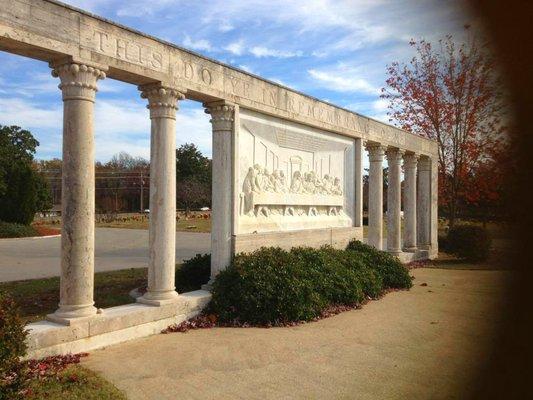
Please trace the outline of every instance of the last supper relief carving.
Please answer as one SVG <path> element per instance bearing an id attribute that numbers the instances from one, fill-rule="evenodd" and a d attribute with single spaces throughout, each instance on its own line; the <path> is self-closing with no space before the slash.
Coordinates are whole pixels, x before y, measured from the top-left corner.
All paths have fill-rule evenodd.
<path id="1" fill-rule="evenodd" d="M 238 200 L 237 233 L 267 232 L 277 230 L 295 230 L 353 226 L 354 188 L 354 140 L 327 132 L 246 110 L 241 109 L 237 135 L 237 172 Z"/>

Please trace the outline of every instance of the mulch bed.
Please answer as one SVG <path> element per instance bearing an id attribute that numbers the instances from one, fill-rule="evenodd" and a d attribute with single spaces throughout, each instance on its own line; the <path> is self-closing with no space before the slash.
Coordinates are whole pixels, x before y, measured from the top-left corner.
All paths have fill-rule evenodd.
<path id="1" fill-rule="evenodd" d="M 379 299 L 367 298 L 361 303 L 352 305 L 332 305 L 328 307 L 317 317 L 309 321 L 294 321 L 271 324 L 250 324 L 236 320 L 224 323 L 219 321 L 216 315 L 212 314 L 206 314 L 202 313 L 195 317 L 177 324 L 173 324 L 160 332 L 164 334 L 179 332 L 183 333 L 190 330 L 207 329 L 217 327 L 244 328 L 256 327 L 261 328 L 284 327 L 298 326 L 310 322 L 314 322 L 337 315 L 343 312 L 361 308 L 370 301 Z M 385 289 L 380 298 L 389 293 L 403 290 L 405 289 Z"/>
<path id="2" fill-rule="evenodd" d="M 45 226 L 37 225 L 33 225 L 33 227 L 37 232 L 39 236 L 48 236 L 57 235 L 61 233 L 60 229 L 54 228 L 50 228 Z"/>

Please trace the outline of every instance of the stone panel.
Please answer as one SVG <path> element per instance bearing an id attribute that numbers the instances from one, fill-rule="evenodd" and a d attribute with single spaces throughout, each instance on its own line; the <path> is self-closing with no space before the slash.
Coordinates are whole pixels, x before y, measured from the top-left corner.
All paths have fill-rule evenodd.
<path id="1" fill-rule="evenodd" d="M 263 246 L 269 246 L 280 247 L 286 250 L 299 246 L 318 247 L 329 245 L 339 249 L 344 249 L 351 239 L 355 239 L 362 240 L 363 236 L 362 228 L 358 227 L 350 227 L 346 228 L 336 228 L 278 232 L 254 233 L 234 236 L 234 249 L 235 253 L 251 252 Z"/>
<path id="2" fill-rule="evenodd" d="M 240 108 L 239 124 L 236 134 L 236 146 L 240 155 L 235 164 L 236 183 L 238 187 L 238 197 L 234 199 L 238 204 L 236 234 L 260 232 L 343 227 L 353 227 L 354 205 L 354 164 L 355 160 L 354 139 L 333 134 Z"/>

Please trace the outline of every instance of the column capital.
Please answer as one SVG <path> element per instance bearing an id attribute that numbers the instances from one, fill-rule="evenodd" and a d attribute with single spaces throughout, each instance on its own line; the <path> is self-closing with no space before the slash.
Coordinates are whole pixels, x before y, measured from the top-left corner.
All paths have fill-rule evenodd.
<path id="1" fill-rule="evenodd" d="M 419 171 L 430 171 L 431 169 L 431 158 L 426 156 L 423 156 L 419 158 L 418 163 L 418 167 Z"/>
<path id="2" fill-rule="evenodd" d="M 150 110 L 150 119 L 159 118 L 168 118 L 175 119 L 178 108 L 178 100 L 183 100 L 185 97 L 184 92 L 179 89 L 164 85 L 160 83 L 151 83 L 149 84 L 141 85 L 137 88 L 141 91 L 141 97 L 148 100 L 147 108 Z"/>
<path id="3" fill-rule="evenodd" d="M 225 101 L 215 101 L 217 102 L 205 103 L 203 105 L 205 108 L 205 113 L 211 115 L 211 119 L 210 122 L 212 123 L 213 131 L 231 131 L 232 129 L 234 120 L 235 104 Z"/>
<path id="4" fill-rule="evenodd" d="M 391 164 L 395 164 L 400 165 L 402 160 L 402 157 L 405 152 L 405 151 L 398 148 L 392 147 L 388 147 L 386 151 L 386 155 L 389 165 Z"/>
<path id="5" fill-rule="evenodd" d="M 385 147 L 379 143 L 371 142 L 366 142 L 365 145 L 365 149 L 368 151 L 369 155 L 369 161 L 372 162 L 382 162 L 385 152 Z"/>
<path id="6" fill-rule="evenodd" d="M 50 66 L 52 69 L 52 76 L 60 78 L 61 82 L 58 87 L 62 90 L 63 101 L 68 100 L 85 100 L 94 102 L 97 89 L 97 81 L 106 77 L 105 71 L 107 71 L 107 67 L 102 65 L 86 62 L 80 62 L 69 59 L 63 59 L 63 60 L 51 63 Z"/>
<path id="7" fill-rule="evenodd" d="M 417 167 L 418 159 L 419 159 L 419 155 L 415 153 L 405 153 L 403 156 L 405 168 L 412 169 Z"/>

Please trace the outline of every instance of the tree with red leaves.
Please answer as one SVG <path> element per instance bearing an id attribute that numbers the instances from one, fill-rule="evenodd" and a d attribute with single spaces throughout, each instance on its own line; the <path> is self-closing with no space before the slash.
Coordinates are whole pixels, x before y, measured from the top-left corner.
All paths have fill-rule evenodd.
<path id="1" fill-rule="evenodd" d="M 438 47 L 425 40 L 411 41 L 410 45 L 416 50 L 416 54 L 408 64 L 395 62 L 387 67 L 387 87 L 382 89 L 382 98 L 389 100 L 389 113 L 390 121 L 411 132 L 437 141 L 439 146 L 439 203 L 444 207 L 453 226 L 460 204 L 474 204 L 481 200 L 480 195 L 487 199 L 497 195 L 480 189 L 492 189 L 500 186 L 491 182 L 501 174 L 491 174 L 490 168 L 500 157 L 499 153 L 505 141 L 503 137 L 504 128 L 502 120 L 504 108 L 503 95 L 496 72 L 496 66 L 487 45 L 472 35 L 463 43 L 457 45 L 450 35 L 438 41 Z"/>

